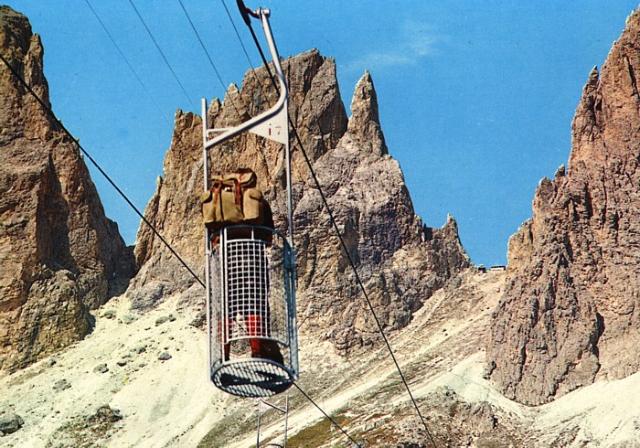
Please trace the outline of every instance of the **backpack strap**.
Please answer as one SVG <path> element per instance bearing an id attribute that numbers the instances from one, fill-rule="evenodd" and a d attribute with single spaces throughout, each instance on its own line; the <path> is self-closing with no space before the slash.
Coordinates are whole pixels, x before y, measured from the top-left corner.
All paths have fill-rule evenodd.
<path id="1" fill-rule="evenodd" d="M 243 207 L 242 200 L 242 187 L 240 182 L 236 177 L 232 180 L 234 181 L 235 191 L 235 198 L 234 196 L 235 203 L 240 207 L 241 211 Z"/>
<path id="2" fill-rule="evenodd" d="M 221 216 L 221 220 L 224 221 L 222 200 L 221 191 L 223 183 L 217 180 L 213 182 L 213 186 L 211 190 L 213 194 L 213 202 L 214 204 L 219 203 L 219 208 Z"/>

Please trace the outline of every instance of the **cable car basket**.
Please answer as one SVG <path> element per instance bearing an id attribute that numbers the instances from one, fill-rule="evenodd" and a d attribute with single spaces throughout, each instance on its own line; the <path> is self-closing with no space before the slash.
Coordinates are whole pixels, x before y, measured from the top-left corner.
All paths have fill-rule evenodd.
<path id="1" fill-rule="evenodd" d="M 241 225 L 223 228 L 216 237 L 217 241 L 211 247 L 208 316 L 210 371 L 211 380 L 218 388 L 235 395 L 245 397 L 266 397 L 285 391 L 298 376 L 297 337 L 295 317 L 295 266 L 294 253 L 284 236 L 269 227 Z"/>

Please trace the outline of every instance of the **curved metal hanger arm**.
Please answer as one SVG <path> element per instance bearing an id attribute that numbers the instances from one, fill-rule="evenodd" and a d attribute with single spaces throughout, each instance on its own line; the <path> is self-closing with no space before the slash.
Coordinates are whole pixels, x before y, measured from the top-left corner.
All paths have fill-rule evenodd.
<path id="1" fill-rule="evenodd" d="M 204 145 L 206 151 L 212 147 L 238 135 L 243 132 L 248 131 L 277 142 L 285 144 L 288 144 L 288 127 L 287 106 L 288 92 L 283 71 L 280 62 L 278 53 L 273 38 L 269 20 L 270 10 L 263 8 L 254 11 L 250 11 L 246 13 L 259 18 L 260 18 L 265 35 L 276 71 L 276 75 L 280 86 L 280 95 L 275 105 L 266 111 L 237 126 L 229 128 L 211 129 L 206 129 L 206 133 Z M 209 140 L 208 133 L 223 132 Z"/>

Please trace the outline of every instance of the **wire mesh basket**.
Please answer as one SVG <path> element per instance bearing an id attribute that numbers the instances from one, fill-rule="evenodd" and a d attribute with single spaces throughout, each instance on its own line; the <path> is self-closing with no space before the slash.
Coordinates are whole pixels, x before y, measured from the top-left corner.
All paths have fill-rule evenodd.
<path id="1" fill-rule="evenodd" d="M 235 395 L 245 397 L 266 397 L 285 391 L 298 376 L 297 334 L 295 316 L 295 265 L 294 254 L 286 239 L 273 229 L 259 226 L 231 226 L 223 229 L 215 236 L 211 244 L 208 315 L 210 378 L 218 388 Z"/>

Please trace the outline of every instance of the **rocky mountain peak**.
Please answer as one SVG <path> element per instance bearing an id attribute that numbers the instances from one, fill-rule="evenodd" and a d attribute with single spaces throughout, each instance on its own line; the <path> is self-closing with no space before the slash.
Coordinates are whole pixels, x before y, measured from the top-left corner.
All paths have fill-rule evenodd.
<path id="1" fill-rule="evenodd" d="M 568 172 L 560 168 L 553 180 L 543 179 L 538 186 L 533 203 L 533 217 L 522 226 L 510 240 L 508 277 L 504 295 L 494 314 L 492 336 L 488 352 L 493 378 L 508 396 L 528 404 L 540 404 L 581 386 L 592 383 L 597 377 L 620 378 L 640 370 L 640 359 L 635 348 L 640 342 L 640 229 L 640 100 L 636 78 L 640 70 L 640 12 L 636 11 L 629 17 L 625 30 L 610 52 L 600 72 L 595 67 L 589 75 L 572 124 L 573 138 Z"/>
<path id="2" fill-rule="evenodd" d="M 48 84 L 43 74 L 43 63 L 44 51 L 40 37 L 32 32 L 28 19 L 7 6 L 0 6 L 0 49 L 3 55 L 47 105 L 49 105 L 49 95 Z M 56 127 L 54 123 L 37 102 L 19 82 L 11 76 L 3 76 L 0 88 L 4 94 L 0 100 L 0 144 L 8 141 L 18 136 L 25 136 L 37 138 L 51 138 L 50 130 Z"/>
<path id="3" fill-rule="evenodd" d="M 81 338 L 90 331 L 93 320 L 88 311 L 105 302 L 109 297 L 122 291 L 133 272 L 132 254 L 122 241 L 115 223 L 107 219 L 88 171 L 75 144 L 62 132 L 42 107 L 2 63 L 0 67 L 0 233 L 0 370 L 14 370 L 30 363 Z M 33 34 L 27 18 L 4 5 L 0 10 L 0 51 L 12 66 L 48 105 L 49 99 L 47 82 L 43 72 L 43 48 L 40 38 Z"/>
<path id="4" fill-rule="evenodd" d="M 351 105 L 351 109 L 352 115 L 349 120 L 348 131 L 361 147 L 369 152 L 380 155 L 389 153 L 387 148 L 379 119 L 377 95 L 370 73 L 367 70 L 358 81 L 354 90 Z"/>

